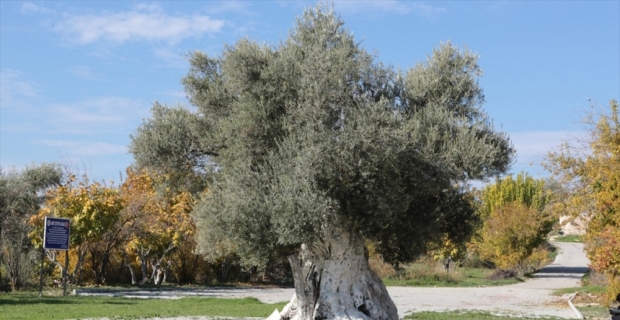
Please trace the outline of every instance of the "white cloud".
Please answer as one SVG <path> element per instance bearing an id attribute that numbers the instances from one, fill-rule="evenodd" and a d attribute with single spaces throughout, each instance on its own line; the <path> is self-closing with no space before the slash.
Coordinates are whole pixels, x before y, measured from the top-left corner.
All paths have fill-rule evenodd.
<path id="1" fill-rule="evenodd" d="M 56 24 L 56 29 L 66 36 L 69 41 L 84 44 L 105 41 L 116 43 L 121 43 L 129 41 L 164 41 L 175 43 L 189 37 L 197 37 L 207 34 L 219 32 L 224 25 L 224 21 L 211 18 L 205 15 L 196 14 L 190 15 L 171 15 L 165 12 L 160 6 L 152 4 L 141 4 L 128 11 L 112 12 L 105 12 L 97 14 L 71 14 L 65 13 L 63 20 Z"/>
<path id="2" fill-rule="evenodd" d="M 411 4 L 412 10 L 418 14 L 423 15 L 421 16 L 431 17 L 447 12 L 446 8 L 433 6 L 418 2 L 415 2 Z"/>
<path id="3" fill-rule="evenodd" d="M 167 48 L 156 48 L 153 52 L 155 57 L 162 61 L 165 65 L 167 67 L 180 68 L 185 70 L 188 68 L 188 64 L 187 60 L 182 53 L 173 49 Z"/>
<path id="4" fill-rule="evenodd" d="M 349 1 L 344 0 L 340 1 L 335 1 L 334 4 L 337 10 L 345 12 L 356 13 L 367 12 L 376 13 L 393 13 L 402 14 L 415 13 L 420 15 L 430 17 L 445 12 L 445 8 L 433 6 L 418 2 L 410 2 L 394 0 L 381 0 L 359 1 Z"/>
<path id="5" fill-rule="evenodd" d="M 573 131 L 532 131 L 528 132 L 511 133 L 510 137 L 517 152 L 517 165 L 538 165 L 547 155 L 550 151 L 557 151 L 561 144 L 568 142 L 575 142 L 583 138 L 585 132 Z"/>
<path id="6" fill-rule="evenodd" d="M 81 141 L 64 140 L 42 139 L 30 141 L 36 145 L 57 148 L 62 153 L 67 152 L 68 155 L 73 156 L 85 156 L 102 155 L 123 154 L 127 153 L 127 146 L 103 142 Z"/>
<path id="7" fill-rule="evenodd" d="M 217 14 L 231 12 L 238 14 L 250 15 L 254 14 L 249 8 L 249 3 L 245 1 L 221 1 L 223 2 L 218 2 L 212 5 L 208 6 L 206 11 L 213 14 Z"/>
<path id="8" fill-rule="evenodd" d="M 20 133 L 29 132 L 36 132 L 48 134 L 57 134 L 61 133 L 80 134 L 130 133 L 139 124 L 141 119 L 147 116 L 151 104 L 125 97 L 114 96 L 95 98 L 75 102 L 63 103 L 46 103 L 44 97 L 40 97 L 34 90 L 29 82 L 21 80 L 23 76 L 18 72 L 3 72 L 0 85 L 1 91 L 2 124 L 1 131 L 6 132 Z"/>
<path id="9" fill-rule="evenodd" d="M 74 133 L 74 134 L 112 132 L 128 131 L 133 128 L 140 119 L 147 114 L 148 108 L 137 101 L 132 99 L 121 97 L 104 97 L 102 98 L 92 99 L 70 104 L 62 104 L 52 105 L 46 108 L 47 117 L 46 121 L 55 132 Z"/>
<path id="10" fill-rule="evenodd" d="M 186 99 L 187 97 L 185 91 L 181 90 L 166 90 L 162 91 L 156 92 L 158 94 L 179 99 Z"/>
<path id="11" fill-rule="evenodd" d="M 54 11 L 30 2 L 26 2 L 22 4 L 21 9 L 21 13 L 26 14 L 51 14 L 55 13 Z"/>
<path id="12" fill-rule="evenodd" d="M 92 71 L 89 67 L 81 65 L 77 65 L 69 69 L 70 73 L 77 77 L 85 80 L 102 81 L 103 77 L 96 74 Z"/>
<path id="13" fill-rule="evenodd" d="M 25 74 L 21 71 L 6 69 L 0 70 L 0 109 L 19 107 L 25 105 L 25 100 L 38 97 L 34 83 L 27 80 Z"/>

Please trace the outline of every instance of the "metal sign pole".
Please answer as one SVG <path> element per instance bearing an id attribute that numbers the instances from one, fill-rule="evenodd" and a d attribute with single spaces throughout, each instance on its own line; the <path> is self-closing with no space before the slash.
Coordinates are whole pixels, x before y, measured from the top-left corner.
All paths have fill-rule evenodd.
<path id="1" fill-rule="evenodd" d="M 41 250 L 41 262 L 40 273 L 39 292 L 39 297 L 42 297 L 43 278 L 44 270 L 45 249 L 42 245 Z"/>
<path id="2" fill-rule="evenodd" d="M 64 298 L 67 294 L 67 285 L 68 271 L 69 261 L 68 250 L 66 250 L 65 253 L 65 265 L 63 271 L 63 296 Z"/>

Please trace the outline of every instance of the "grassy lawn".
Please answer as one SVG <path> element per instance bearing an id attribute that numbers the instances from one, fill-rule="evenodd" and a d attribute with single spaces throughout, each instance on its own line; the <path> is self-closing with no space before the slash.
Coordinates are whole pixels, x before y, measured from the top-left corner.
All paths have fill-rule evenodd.
<path id="1" fill-rule="evenodd" d="M 398 272 L 380 263 L 371 261 L 371 266 L 375 266 L 375 271 L 380 275 L 383 281 L 386 286 L 408 286 L 431 287 L 478 287 L 508 285 L 523 282 L 529 276 L 527 274 L 521 277 L 510 276 L 506 275 L 501 276 L 495 271 L 501 271 L 490 268 L 487 263 L 477 258 L 472 259 L 461 267 L 446 272 L 437 262 L 429 258 L 425 258 L 406 265 Z M 558 250 L 549 244 L 544 257 L 531 263 L 530 270 L 539 269 L 548 264 L 553 262 L 558 254 Z"/>
<path id="2" fill-rule="evenodd" d="M 560 236 L 556 237 L 554 241 L 559 242 L 566 242 L 579 243 L 583 243 L 583 236 L 581 235 L 567 235 L 563 236 Z"/>
<path id="3" fill-rule="evenodd" d="M 607 287 L 601 283 L 600 274 L 596 274 L 592 275 L 589 271 L 582 279 L 582 286 L 555 290 L 553 294 L 558 295 L 571 294 L 577 292 L 579 293 L 573 298 L 573 303 L 586 319 L 601 320 L 606 320 L 610 318 L 609 309 L 609 305 L 606 299 L 606 295 Z"/>
<path id="4" fill-rule="evenodd" d="M 610 318 L 609 308 L 602 306 L 598 305 L 600 306 L 577 306 L 577 309 L 581 312 L 585 319 L 604 319 L 606 320 Z"/>
<path id="5" fill-rule="evenodd" d="M 556 295 L 572 294 L 573 293 L 579 291 L 579 292 L 588 293 L 596 295 L 601 295 L 605 294 L 607 288 L 605 286 L 593 285 L 583 285 L 585 286 L 578 287 L 566 288 L 555 290 L 554 293 Z"/>
<path id="6" fill-rule="evenodd" d="M 606 283 L 603 275 L 589 271 L 581 278 L 581 286 L 577 287 L 565 288 L 556 290 L 552 293 L 559 296 L 566 294 L 571 294 L 576 292 L 580 292 L 575 298 L 573 302 L 577 304 L 580 303 L 604 303 L 605 297 L 604 299 L 607 289 Z"/>
<path id="7" fill-rule="evenodd" d="M 47 296 L 40 298 L 34 293 L 18 293 L 16 294 L 0 294 L 0 319 L 26 319 L 30 320 L 47 319 L 76 319 L 89 318 L 134 319 L 158 317 L 187 316 L 214 316 L 236 318 L 256 317 L 265 318 L 277 308 L 281 310 L 286 303 L 264 304 L 253 298 L 239 299 L 196 298 L 188 297 L 176 300 L 150 299 L 139 299 L 72 296 L 67 297 Z M 496 315 L 487 312 L 467 311 L 455 311 L 453 312 L 422 312 L 409 315 L 404 319 L 439 320 L 457 318 L 461 320 L 487 320 L 514 319 L 515 317 Z M 605 315 L 607 310 L 602 308 L 586 307 L 581 309 L 584 314 L 589 319 L 593 316 Z M 556 319 L 554 318 L 537 318 L 519 317 L 523 319 Z"/>
<path id="8" fill-rule="evenodd" d="M 493 269 L 481 268 L 470 268 L 464 267 L 450 273 L 444 271 L 428 270 L 428 266 L 420 264 L 411 264 L 406 271 L 406 276 L 401 279 L 393 277 L 383 279 L 385 286 L 416 286 L 439 287 L 471 287 L 492 286 L 505 285 L 517 283 L 523 281 L 517 278 L 512 278 L 497 280 L 491 280 L 487 278 L 493 273 Z"/>
<path id="9" fill-rule="evenodd" d="M 214 316 L 240 318 L 245 317 L 260 317 L 265 318 L 271 314 L 276 308 L 281 309 L 287 303 L 269 304 L 264 304 L 253 298 L 235 299 L 200 298 L 188 297 L 176 300 L 152 299 L 132 299 L 122 298 L 73 296 L 65 297 L 45 296 L 39 299 L 36 293 L 17 293 L 13 294 L 0 294 L 0 319 L 26 320 L 99 318 L 106 317 L 113 319 L 133 319 L 155 317 L 190 316 Z"/>
<path id="10" fill-rule="evenodd" d="M 573 302 L 576 307 L 586 319 L 602 319 L 606 320 L 610 318 L 609 307 L 605 301 L 606 286 L 588 284 L 580 287 L 568 288 L 553 291 L 555 295 L 572 294 L 570 293 L 580 292 L 574 297 Z"/>
<path id="11" fill-rule="evenodd" d="M 548 317 L 542 318 L 537 318 L 521 316 L 517 318 L 505 315 L 494 315 L 490 313 L 486 312 L 470 311 L 457 311 L 453 312 L 421 312 L 412 314 L 405 317 L 404 319 L 429 320 L 459 319 L 460 320 L 489 320 L 512 319 L 544 319 L 548 320 L 559 319 L 559 318 Z"/>

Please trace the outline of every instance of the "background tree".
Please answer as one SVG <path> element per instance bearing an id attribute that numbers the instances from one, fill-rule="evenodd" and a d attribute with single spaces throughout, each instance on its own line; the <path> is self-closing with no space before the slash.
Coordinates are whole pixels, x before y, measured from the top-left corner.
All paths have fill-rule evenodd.
<path id="1" fill-rule="evenodd" d="M 475 54 L 444 43 L 427 60 L 403 74 L 381 64 L 359 46 L 332 10 L 321 5 L 304 12 L 287 38 L 275 48 L 245 39 L 225 48 L 221 56 L 212 58 L 198 51 L 190 56 L 190 73 L 182 80 L 195 110 L 154 105 L 150 119 L 145 120 L 132 137 L 131 150 L 139 166 L 182 172 L 198 172 L 211 180 L 211 187 L 194 212 L 199 232 L 199 251 L 207 253 L 214 249 L 208 239 L 232 242 L 246 265 L 263 265 L 276 255 L 288 254 L 295 280 L 296 294 L 280 316 L 285 319 L 296 315 L 300 319 L 333 318 L 346 314 L 352 319 L 398 319 L 396 309 L 380 279 L 370 270 L 364 252 L 364 239 L 373 240 L 384 258 L 394 264 L 411 260 L 427 250 L 430 243 L 442 240 L 446 234 L 453 242 L 462 242 L 471 235 L 476 217 L 460 186 L 469 179 L 482 179 L 505 172 L 510 164 L 513 151 L 506 134 L 495 131 L 480 105 L 485 100 L 476 80 L 481 74 Z"/>
<path id="2" fill-rule="evenodd" d="M 589 136 L 586 141 L 576 141 L 565 144 L 560 151 L 549 153 L 547 166 L 564 188 L 563 207 L 568 208 L 567 212 L 571 213 L 575 216 L 584 214 L 590 219 L 586 231 L 585 241 L 587 254 L 593 269 L 606 274 L 609 281 L 608 293 L 612 300 L 620 289 L 620 155 L 620 125 L 618 105 L 617 101 L 613 100 L 609 104 L 609 109 L 597 113 L 593 110 L 586 116 L 585 123 L 589 132 Z"/>
<path id="3" fill-rule="evenodd" d="M 537 211 L 543 211 L 550 199 L 545 187 L 545 181 L 541 179 L 535 179 L 526 173 L 522 172 L 515 177 L 509 175 L 503 179 L 496 179 L 495 184 L 489 184 L 483 188 L 480 197 L 482 205 L 479 212 L 483 219 L 485 219 L 492 215 L 494 211 L 503 206 L 510 203 L 517 203 L 529 208 L 533 208 Z"/>
<path id="4" fill-rule="evenodd" d="M 550 196 L 546 189 L 543 180 L 533 178 L 524 173 L 519 173 L 515 179 L 510 175 L 503 179 L 499 179 L 493 184 L 487 185 L 480 193 L 481 206 L 479 212 L 482 222 L 482 227 L 480 231 L 477 246 L 482 258 L 490 260 L 498 267 L 504 269 L 515 269 L 520 274 L 526 273 L 526 260 L 544 244 L 556 218 L 546 208 Z"/>
<path id="5" fill-rule="evenodd" d="M 37 212 L 42 201 L 41 193 L 46 189 L 61 182 L 62 172 L 56 164 L 42 164 L 29 166 L 20 171 L 16 169 L 5 171 L 0 168 L 0 262 L 8 272 L 11 290 L 15 290 L 20 286 L 24 274 L 33 269 L 27 266 L 28 260 L 28 253 L 33 249 L 28 240 L 28 234 L 30 227 L 25 223 L 29 217 Z M 2 280 L 2 275 L 0 275 L 0 283 Z"/>
<path id="6" fill-rule="evenodd" d="M 142 284 L 150 280 L 155 284 L 159 284 L 166 279 L 167 273 L 174 260 L 168 259 L 172 252 L 182 247 L 186 250 L 191 250 L 195 246 L 194 239 L 195 224 L 189 214 L 193 208 L 194 200 L 191 194 L 187 191 L 175 190 L 164 186 L 162 190 L 157 190 L 157 174 L 153 172 L 154 177 L 146 172 L 136 172 L 130 168 L 127 171 L 127 177 L 121 188 L 125 207 L 123 211 L 124 229 L 130 257 L 135 257 L 139 260 L 142 274 Z M 150 277 L 147 274 L 148 263 L 150 263 L 152 272 Z M 132 266 L 128 265 L 133 275 Z"/>
<path id="7" fill-rule="evenodd" d="M 442 265 L 448 273 L 451 268 L 455 268 L 462 264 L 467 257 L 468 247 L 471 245 L 470 238 L 466 236 L 456 237 L 452 236 L 450 232 L 444 232 L 444 234 L 436 240 L 430 243 L 428 249 L 430 256 L 436 261 L 442 264 Z M 475 189 L 473 190 L 463 190 L 461 195 L 462 201 L 468 202 L 469 206 L 462 206 L 459 208 L 453 208 L 453 210 L 470 210 L 476 206 L 475 193 Z M 474 217 L 463 221 L 462 223 L 471 226 L 476 226 L 479 224 L 478 217 Z M 469 236 L 469 230 L 464 228 L 463 228 L 461 232 L 466 231 Z"/>
<path id="8" fill-rule="evenodd" d="M 120 218 L 120 212 L 123 207 L 117 188 L 104 186 L 97 182 L 91 183 L 86 178 L 76 183 L 76 177 L 71 175 L 68 182 L 53 189 L 48 192 L 45 204 L 38 213 L 30 218 L 29 222 L 33 229 L 29 236 L 39 248 L 42 244 L 44 220 L 45 216 L 67 218 L 71 219 L 70 246 L 71 250 L 75 252 L 77 257 L 71 277 L 73 282 L 80 283 L 85 260 L 92 247 L 98 245 L 105 245 L 100 242 L 109 231 L 115 232 L 112 228 Z M 97 283 L 101 283 L 105 276 L 107 265 L 112 248 L 109 243 L 102 253 L 102 257 L 92 257 L 98 263 L 90 266 L 95 273 Z M 62 270 L 63 264 L 56 260 L 56 252 L 48 250 L 48 257 Z M 97 254 L 96 250 L 91 253 Z"/>
<path id="9" fill-rule="evenodd" d="M 132 284 L 136 284 L 133 260 L 137 260 L 143 267 L 143 282 L 152 281 L 157 284 L 167 280 L 170 273 L 175 280 L 192 281 L 204 266 L 199 267 L 204 259 L 193 252 L 195 248 L 194 233 L 195 225 L 189 214 L 193 207 L 194 199 L 189 192 L 169 187 L 168 177 L 151 176 L 145 172 L 138 172 L 128 169 L 127 178 L 119 188 L 90 182 L 85 175 L 79 183 L 74 175 L 70 175 L 66 183 L 48 191 L 45 203 L 36 214 L 28 219 L 31 240 L 34 245 L 40 248 L 42 244 L 43 224 L 46 216 L 70 218 L 72 222 L 69 256 L 72 282 L 79 284 L 83 281 L 97 284 L 110 283 L 109 269 L 116 269 L 116 281 L 120 281 L 122 268 L 128 266 L 132 276 Z M 60 251 L 46 250 L 47 257 L 62 274 L 64 264 L 58 255 Z M 152 272 L 146 273 L 149 268 Z"/>

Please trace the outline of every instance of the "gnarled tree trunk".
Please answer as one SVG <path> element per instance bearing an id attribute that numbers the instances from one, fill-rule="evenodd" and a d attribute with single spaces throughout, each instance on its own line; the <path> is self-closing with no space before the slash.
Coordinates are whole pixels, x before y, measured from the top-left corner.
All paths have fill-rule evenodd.
<path id="1" fill-rule="evenodd" d="M 128 268 L 130 272 L 132 285 L 138 284 L 137 283 L 136 277 L 132 265 L 131 267 L 131 262 L 126 252 L 124 250 L 123 252 L 122 263 Z"/>
<path id="2" fill-rule="evenodd" d="M 309 247 L 302 245 L 300 256 L 293 256 L 289 257 L 295 282 L 295 294 L 287 306 L 280 312 L 274 312 L 269 319 L 288 320 L 340 319 L 363 320 L 397 320 L 398 316 L 396 308 L 380 278 L 370 269 L 365 251 L 362 237 L 343 230 L 330 230 L 325 242 Z"/>

